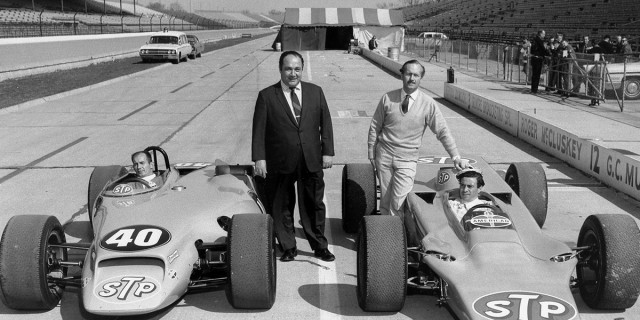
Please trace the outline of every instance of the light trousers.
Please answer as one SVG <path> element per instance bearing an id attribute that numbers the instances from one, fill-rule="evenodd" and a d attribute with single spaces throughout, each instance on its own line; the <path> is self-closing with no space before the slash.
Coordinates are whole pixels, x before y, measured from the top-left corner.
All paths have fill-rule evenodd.
<path id="1" fill-rule="evenodd" d="M 408 194 L 412 190 L 416 171 L 417 159 L 409 159 L 396 156 L 384 148 L 377 146 L 376 151 L 375 163 L 380 186 L 380 212 L 384 215 L 391 215 L 402 216 L 401 208 Z"/>

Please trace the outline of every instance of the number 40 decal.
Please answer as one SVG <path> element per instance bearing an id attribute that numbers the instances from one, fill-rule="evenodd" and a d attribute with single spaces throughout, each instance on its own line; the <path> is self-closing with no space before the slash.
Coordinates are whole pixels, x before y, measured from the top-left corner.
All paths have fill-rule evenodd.
<path id="1" fill-rule="evenodd" d="M 100 246 L 109 250 L 120 251 L 135 251 L 144 250 L 163 245 L 167 243 L 171 238 L 171 234 L 165 229 L 157 226 L 143 225 L 137 225 L 135 226 L 129 226 L 115 230 L 105 235 L 100 243 Z"/>

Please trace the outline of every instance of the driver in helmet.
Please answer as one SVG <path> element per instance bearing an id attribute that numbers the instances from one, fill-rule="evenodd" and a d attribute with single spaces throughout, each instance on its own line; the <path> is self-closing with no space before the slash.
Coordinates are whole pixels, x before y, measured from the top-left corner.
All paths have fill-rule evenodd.
<path id="1" fill-rule="evenodd" d="M 131 158 L 134 170 L 138 178 L 145 180 L 150 186 L 147 186 L 139 182 L 135 182 L 127 183 L 136 189 L 145 189 L 149 187 L 155 188 L 163 183 L 163 180 L 161 176 L 157 176 L 153 171 L 153 163 L 152 158 L 149 152 L 143 151 L 139 151 L 132 154 Z"/>
<path id="2" fill-rule="evenodd" d="M 482 189 L 485 183 L 480 169 L 469 166 L 468 168 L 462 170 L 455 175 L 459 182 L 459 198 L 448 200 L 451 207 L 456 216 L 457 220 L 460 221 L 469 209 L 477 205 L 486 204 L 492 205 L 493 203 L 490 201 L 483 200 L 478 198 L 478 194 Z"/>

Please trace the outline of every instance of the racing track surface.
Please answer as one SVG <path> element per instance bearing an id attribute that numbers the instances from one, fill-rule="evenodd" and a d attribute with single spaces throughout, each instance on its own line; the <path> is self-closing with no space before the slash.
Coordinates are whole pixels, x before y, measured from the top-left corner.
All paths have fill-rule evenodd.
<path id="1" fill-rule="evenodd" d="M 100 86 L 32 107 L 14 108 L 0 114 L 0 225 L 3 228 L 10 217 L 17 214 L 49 214 L 57 216 L 64 225 L 68 240 L 87 239 L 86 193 L 89 176 L 94 166 L 117 164 L 129 165 L 129 154 L 150 145 L 159 145 L 168 151 L 171 162 L 212 161 L 220 159 L 230 163 L 249 163 L 250 157 L 251 118 L 258 90 L 279 81 L 277 66 L 279 53 L 269 49 L 274 37 L 267 37 L 206 54 L 202 58 L 177 65 L 166 64 L 107 85 Z M 354 236 L 345 234 L 341 227 L 341 170 L 344 163 L 366 161 L 366 135 L 371 116 L 381 95 L 386 91 L 401 87 L 401 82 L 361 57 L 338 51 L 302 52 L 306 62 L 304 78 L 323 87 L 333 116 L 336 145 L 335 167 L 326 171 L 327 235 L 337 260 L 329 264 L 314 258 L 298 224 L 300 253 L 295 262 L 278 263 L 277 299 L 273 308 L 267 311 L 234 310 L 228 303 L 223 290 L 186 295 L 182 301 L 162 311 L 135 319 L 192 319 L 211 318 L 234 319 L 345 319 L 356 318 L 397 319 L 453 319 L 444 308 L 437 307 L 435 296 L 408 296 L 404 307 L 400 313 L 363 313 L 357 305 L 356 291 L 356 253 L 354 249 Z M 482 157 L 496 168 L 504 170 L 509 163 L 516 161 L 538 161 L 545 167 L 549 181 L 549 214 L 543 231 L 553 237 L 574 245 L 582 222 L 590 213 L 623 213 L 638 216 L 638 203 L 602 185 L 572 168 L 438 98 L 463 155 L 474 154 Z M 99 318 L 82 312 L 76 288 L 66 292 L 60 305 L 50 312 L 36 313 L 17 312 L 0 305 L 0 318 L 5 319 L 68 319 Z M 637 319 L 640 309 L 638 305 L 624 312 L 603 313 L 590 310 L 576 297 L 582 319 Z M 446 74 L 444 69 L 429 64 L 423 87 L 436 98 L 441 97 Z M 424 139 L 423 154 L 445 154 L 444 150 L 430 133 Z"/>

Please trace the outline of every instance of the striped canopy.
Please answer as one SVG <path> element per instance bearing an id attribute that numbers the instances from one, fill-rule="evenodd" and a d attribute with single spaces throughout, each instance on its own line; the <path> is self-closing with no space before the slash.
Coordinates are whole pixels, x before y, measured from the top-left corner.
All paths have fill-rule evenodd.
<path id="1" fill-rule="evenodd" d="M 286 8 L 285 14 L 284 25 L 293 26 L 357 26 L 361 25 L 376 26 L 399 26 L 404 24 L 403 14 L 401 10 L 376 9 L 370 8 Z"/>

